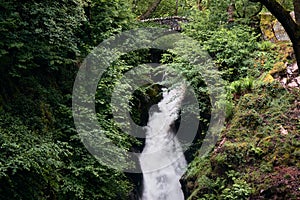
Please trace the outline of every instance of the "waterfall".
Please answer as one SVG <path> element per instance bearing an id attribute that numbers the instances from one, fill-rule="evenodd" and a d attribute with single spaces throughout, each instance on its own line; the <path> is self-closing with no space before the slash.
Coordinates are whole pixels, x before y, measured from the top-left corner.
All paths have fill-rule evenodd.
<path id="1" fill-rule="evenodd" d="M 171 126 L 179 116 L 178 112 L 185 92 L 185 87 L 182 85 L 169 90 L 163 88 L 163 99 L 158 104 L 151 107 L 150 110 L 150 114 L 148 123 L 146 127 L 146 137 L 145 146 L 139 159 L 142 171 L 143 171 L 143 191 L 141 200 L 184 200 L 184 197 L 179 180 L 185 171 L 187 165 L 181 146 L 174 133 Z"/>

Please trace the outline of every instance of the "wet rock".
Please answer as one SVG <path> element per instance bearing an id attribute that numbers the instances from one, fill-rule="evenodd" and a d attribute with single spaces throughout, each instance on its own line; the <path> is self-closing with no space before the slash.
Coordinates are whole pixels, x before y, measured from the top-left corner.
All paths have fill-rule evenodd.
<path id="1" fill-rule="evenodd" d="M 290 41 L 290 39 L 288 35 L 285 30 L 281 24 L 281 23 L 276 20 L 274 27 L 273 25 L 273 30 L 278 41 Z M 290 14 L 295 21 L 295 14 L 296 13 L 292 12 Z"/>
<path id="2" fill-rule="evenodd" d="M 276 39 L 280 41 L 288 41 L 290 40 L 288 35 L 283 27 L 280 22 L 276 21 L 275 25 L 273 26 L 273 30 L 275 34 Z"/>
<path id="3" fill-rule="evenodd" d="M 287 78 L 283 78 L 280 82 L 282 83 L 280 84 L 286 85 L 287 83 L 288 78 L 287 80 Z"/>
<path id="4" fill-rule="evenodd" d="M 295 82 L 297 82 L 299 86 L 300 84 L 300 76 L 299 76 L 295 78 L 294 77 Z"/>
<path id="5" fill-rule="evenodd" d="M 287 135 L 288 133 L 288 132 L 281 124 L 280 129 L 280 131 L 282 135 Z"/>
<path id="6" fill-rule="evenodd" d="M 291 75 L 297 73 L 298 71 L 298 67 L 297 63 L 293 63 L 293 64 L 287 66 L 287 73 Z"/>
<path id="7" fill-rule="evenodd" d="M 288 88 L 289 87 L 293 88 L 298 87 L 298 84 L 294 81 L 292 81 L 292 82 L 288 84 Z"/>
<path id="8" fill-rule="evenodd" d="M 187 180 L 187 179 L 186 175 L 187 177 L 186 173 L 185 176 L 184 174 L 180 180 L 181 187 L 184 195 L 184 198 L 187 199 L 191 194 L 194 188 L 193 189 L 193 185 L 194 181 Z"/>
<path id="9" fill-rule="evenodd" d="M 134 187 L 130 193 L 129 196 L 129 200 L 140 200 L 140 199 L 142 192 L 142 187 L 143 175 L 140 173 L 125 173 L 126 175 L 129 179 L 134 185 Z"/>
<path id="10" fill-rule="evenodd" d="M 289 66 L 286 62 L 285 66 L 287 66 L 286 69 L 286 73 L 284 74 L 279 74 L 279 78 L 275 79 L 278 80 L 283 86 L 284 87 L 288 87 L 293 88 L 300 87 L 300 76 L 298 76 L 298 67 L 297 63 L 294 63 L 290 65 Z M 271 71 L 275 69 L 273 67 L 273 69 Z M 276 76 L 276 73 L 275 74 Z"/>

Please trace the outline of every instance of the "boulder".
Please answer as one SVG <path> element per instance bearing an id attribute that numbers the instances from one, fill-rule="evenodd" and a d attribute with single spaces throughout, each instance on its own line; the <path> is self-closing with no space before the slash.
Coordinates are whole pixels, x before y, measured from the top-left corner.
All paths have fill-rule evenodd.
<path id="1" fill-rule="evenodd" d="M 298 72 L 298 67 L 297 63 L 293 63 L 293 64 L 287 66 L 287 73 L 290 75 L 294 74 Z"/>
<path id="2" fill-rule="evenodd" d="M 264 40 L 268 40 L 272 42 L 275 42 L 277 40 L 275 35 L 273 31 L 273 26 L 275 22 L 276 18 L 270 13 L 269 12 L 267 13 L 262 13 L 260 16 L 260 27 Z"/>
<path id="3" fill-rule="evenodd" d="M 292 81 L 292 82 L 288 84 L 288 88 L 289 87 L 293 88 L 298 87 L 298 84 L 294 81 Z"/>
<path id="4" fill-rule="evenodd" d="M 261 14 L 261 19 L 260 26 L 263 36 L 264 39 L 273 42 L 280 41 L 284 41 L 289 42 L 290 40 L 285 30 L 281 24 L 271 13 L 268 12 L 266 13 Z M 295 14 L 296 13 L 292 12 L 290 14 L 295 20 Z"/>
<path id="5" fill-rule="evenodd" d="M 283 80 L 282 78 L 280 82 L 282 85 L 286 85 L 287 83 L 288 78 L 287 80 L 287 78 L 283 78 Z"/>
<path id="6" fill-rule="evenodd" d="M 300 76 L 299 76 L 295 78 L 294 77 L 295 82 L 297 82 L 299 86 L 300 84 Z"/>
<path id="7" fill-rule="evenodd" d="M 276 39 L 279 41 L 290 41 L 289 37 L 285 30 L 279 21 L 276 20 L 274 27 L 273 25 L 273 29 Z"/>

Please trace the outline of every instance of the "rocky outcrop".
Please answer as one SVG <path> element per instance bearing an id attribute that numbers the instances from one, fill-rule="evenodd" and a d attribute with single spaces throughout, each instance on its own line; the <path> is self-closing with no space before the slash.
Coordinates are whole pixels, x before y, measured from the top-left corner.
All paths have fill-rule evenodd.
<path id="1" fill-rule="evenodd" d="M 140 199 L 142 192 L 142 187 L 143 177 L 142 173 L 127 173 L 126 175 L 132 183 L 133 183 L 134 187 L 130 193 L 129 196 L 129 200 L 140 200 Z"/>
<path id="2" fill-rule="evenodd" d="M 287 65 L 286 72 L 285 74 L 276 78 L 285 88 L 299 88 L 300 86 L 300 77 L 298 71 L 299 69 L 297 63 L 294 63 L 290 65 Z"/>
<path id="3" fill-rule="evenodd" d="M 298 70 L 299 70 L 298 67 L 297 63 L 289 64 L 281 62 L 279 62 L 274 66 L 272 70 L 270 70 L 268 74 L 265 76 L 264 81 L 265 82 L 272 82 L 276 80 L 280 82 L 283 87 L 288 88 L 300 88 L 300 78 Z"/>
<path id="4" fill-rule="evenodd" d="M 264 39 L 267 40 L 274 42 L 279 41 L 290 41 L 290 40 L 285 30 L 279 21 L 270 13 L 265 13 L 261 14 L 261 20 L 260 25 L 262 34 Z M 289 14 L 295 19 L 295 15 L 293 11 Z"/>

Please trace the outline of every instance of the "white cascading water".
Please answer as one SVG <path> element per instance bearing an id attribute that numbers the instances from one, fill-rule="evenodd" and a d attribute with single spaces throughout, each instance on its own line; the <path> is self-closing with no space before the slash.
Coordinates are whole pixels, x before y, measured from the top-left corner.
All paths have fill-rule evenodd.
<path id="1" fill-rule="evenodd" d="M 185 86 L 180 86 L 169 91 L 166 89 L 163 90 L 163 99 L 156 106 L 159 110 L 152 113 L 150 112 L 149 120 L 146 129 L 146 137 L 145 146 L 142 153 L 139 158 L 142 171 L 143 171 L 143 191 L 141 200 L 184 200 L 184 197 L 179 180 L 185 171 L 187 164 L 183 154 L 183 152 L 179 142 L 175 136 L 171 127 L 171 126 L 178 117 L 178 114 L 185 91 Z"/>

